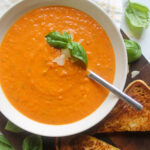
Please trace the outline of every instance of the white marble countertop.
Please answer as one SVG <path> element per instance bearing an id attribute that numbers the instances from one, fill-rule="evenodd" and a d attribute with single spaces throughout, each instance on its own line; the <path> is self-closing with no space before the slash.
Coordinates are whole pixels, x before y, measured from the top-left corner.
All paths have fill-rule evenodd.
<path id="1" fill-rule="evenodd" d="M 146 57 L 149 62 L 150 62 L 150 24 L 148 28 L 144 30 L 144 31 L 139 39 L 133 37 L 131 33 L 130 33 L 125 21 L 125 17 L 123 15 L 122 20 L 122 22 L 121 27 L 126 34 L 132 39 L 137 41 L 141 46 L 142 48 L 142 52 L 145 57 Z M 146 5 L 150 10 L 150 0 L 131 0 L 131 2 L 136 2 Z M 127 5 L 127 0 L 122 0 L 123 4 L 123 8 L 125 9 Z"/>

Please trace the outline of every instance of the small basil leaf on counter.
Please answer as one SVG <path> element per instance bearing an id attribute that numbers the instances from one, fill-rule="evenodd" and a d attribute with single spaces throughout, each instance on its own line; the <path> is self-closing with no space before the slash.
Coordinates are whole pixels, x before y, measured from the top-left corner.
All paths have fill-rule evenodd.
<path id="1" fill-rule="evenodd" d="M 30 135 L 32 136 L 28 136 L 24 139 L 23 144 L 23 148 L 22 146 L 23 150 L 43 150 L 43 142 L 41 137 L 36 135 Z"/>
<path id="2" fill-rule="evenodd" d="M 10 142 L 2 135 L 0 135 L 0 143 L 7 144 L 5 145 L 11 146 Z"/>
<path id="3" fill-rule="evenodd" d="M 147 7 L 137 3 L 131 3 L 130 0 L 127 1 L 129 2 L 128 6 L 125 11 L 126 20 L 129 27 L 133 33 L 138 34 L 138 32 L 144 30 L 142 29 L 148 27 L 150 20 L 149 16 L 150 12 L 148 8 Z"/>
<path id="4" fill-rule="evenodd" d="M 15 133 L 20 133 L 25 131 L 23 130 L 12 123 L 13 122 L 8 121 L 5 127 L 5 130 Z"/>
<path id="5" fill-rule="evenodd" d="M 80 60 L 85 63 L 86 67 L 88 64 L 87 57 L 86 53 L 84 49 L 81 45 L 76 42 L 72 42 L 68 43 L 68 46 L 67 46 L 70 51 L 71 51 L 71 55 L 76 58 Z"/>
<path id="6" fill-rule="evenodd" d="M 0 150 L 15 150 L 15 149 L 6 138 L 2 135 L 0 135 Z"/>
<path id="7" fill-rule="evenodd" d="M 136 42 L 132 40 L 124 40 L 127 52 L 128 57 L 128 61 L 129 63 L 133 62 L 137 60 L 141 57 L 142 53 L 140 45 Z"/>

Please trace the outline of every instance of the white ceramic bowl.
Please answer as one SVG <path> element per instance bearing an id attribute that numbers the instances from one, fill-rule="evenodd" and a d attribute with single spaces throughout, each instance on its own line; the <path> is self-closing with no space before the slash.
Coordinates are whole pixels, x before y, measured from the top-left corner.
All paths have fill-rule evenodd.
<path id="1" fill-rule="evenodd" d="M 124 86 L 126 80 L 127 70 L 127 56 L 123 40 L 119 30 L 116 27 L 112 21 L 103 11 L 103 10 L 90 0 L 30 0 L 26 0 L 17 4 L 8 10 L 3 16 L 0 20 L 0 42 L 1 42 L 5 34 L 13 23 L 20 18 L 20 17 L 33 9 L 44 6 L 53 5 L 60 5 L 69 6 L 80 10 L 90 15 L 91 16 L 101 24 L 107 33 L 113 45 L 114 50 L 116 59 L 116 70 L 114 84 L 117 87 L 122 90 Z M 40 123 L 32 120 L 28 118 L 16 110 L 9 102 L 5 96 L 0 86 L 0 110 L 6 118 L 7 118 L 15 124 L 23 129 L 36 134 L 45 136 L 56 137 L 71 135 L 81 132 L 93 126 L 99 122 L 105 117 L 107 116 L 109 112 L 113 109 L 118 100 L 117 98 L 110 93 L 104 102 L 97 110 L 87 117 L 81 120 L 74 123 L 63 125 L 49 125 Z"/>

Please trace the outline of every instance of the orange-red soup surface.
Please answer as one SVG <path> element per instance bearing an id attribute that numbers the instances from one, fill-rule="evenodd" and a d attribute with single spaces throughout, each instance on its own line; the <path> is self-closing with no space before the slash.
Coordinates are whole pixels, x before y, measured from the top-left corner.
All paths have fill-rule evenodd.
<path id="1" fill-rule="evenodd" d="M 104 101 L 108 95 L 108 91 L 91 80 L 87 77 L 86 70 L 81 67 L 81 66 L 71 62 L 70 59 L 66 60 L 64 66 L 60 66 L 53 61 L 57 56 L 61 55 L 61 50 L 56 49 L 46 43 L 45 36 L 52 31 L 58 31 L 60 32 L 64 31 L 73 34 L 73 41 L 77 42 L 82 40 L 81 44 L 84 48 L 87 54 L 88 60 L 88 68 L 91 69 L 100 75 L 105 79 L 111 83 L 113 82 L 115 73 L 115 57 L 111 42 L 103 28 L 95 20 L 85 13 L 72 8 L 59 6 L 54 6 L 52 7 L 45 7 L 36 9 L 26 14 L 13 24 L 5 36 L 1 44 L 0 53 L 0 83 L 5 94 L 12 105 L 19 111 L 26 116 L 36 121 L 48 124 L 66 124 L 81 120 L 96 110 Z"/>

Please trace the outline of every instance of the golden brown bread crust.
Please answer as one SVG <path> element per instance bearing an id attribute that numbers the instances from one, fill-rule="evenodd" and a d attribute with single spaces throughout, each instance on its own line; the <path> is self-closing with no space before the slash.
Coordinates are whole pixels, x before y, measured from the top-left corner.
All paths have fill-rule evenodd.
<path id="1" fill-rule="evenodd" d="M 106 143 L 98 139 L 91 136 L 86 135 L 82 135 L 77 137 L 71 138 L 65 138 L 61 140 L 61 143 L 60 150 L 120 150 L 117 148 L 113 147 L 113 146 Z"/>
<path id="2" fill-rule="evenodd" d="M 150 131 L 150 88 L 146 83 L 141 80 L 137 80 L 133 82 L 125 89 L 125 92 L 133 98 L 140 102 L 144 107 L 142 111 L 140 112 L 137 111 L 133 108 L 127 104 L 120 100 L 119 101 L 115 108 L 112 111 L 102 122 L 95 127 L 94 132 L 95 133 L 114 132 L 134 131 Z"/>
<path id="3" fill-rule="evenodd" d="M 127 104 L 120 100 L 116 106 L 108 116 L 99 124 L 95 127 L 92 133 L 99 133 L 114 132 L 135 131 L 150 131 L 150 88 L 146 83 L 141 80 L 137 80 L 133 82 L 125 89 L 125 93 L 126 93 L 138 101 L 144 106 L 143 111 L 139 112 L 134 109 Z M 65 138 L 61 139 L 60 150 L 116 150 L 118 149 L 108 144 L 93 137 L 86 135 L 82 135 L 77 137 L 71 136 L 73 137 Z"/>

